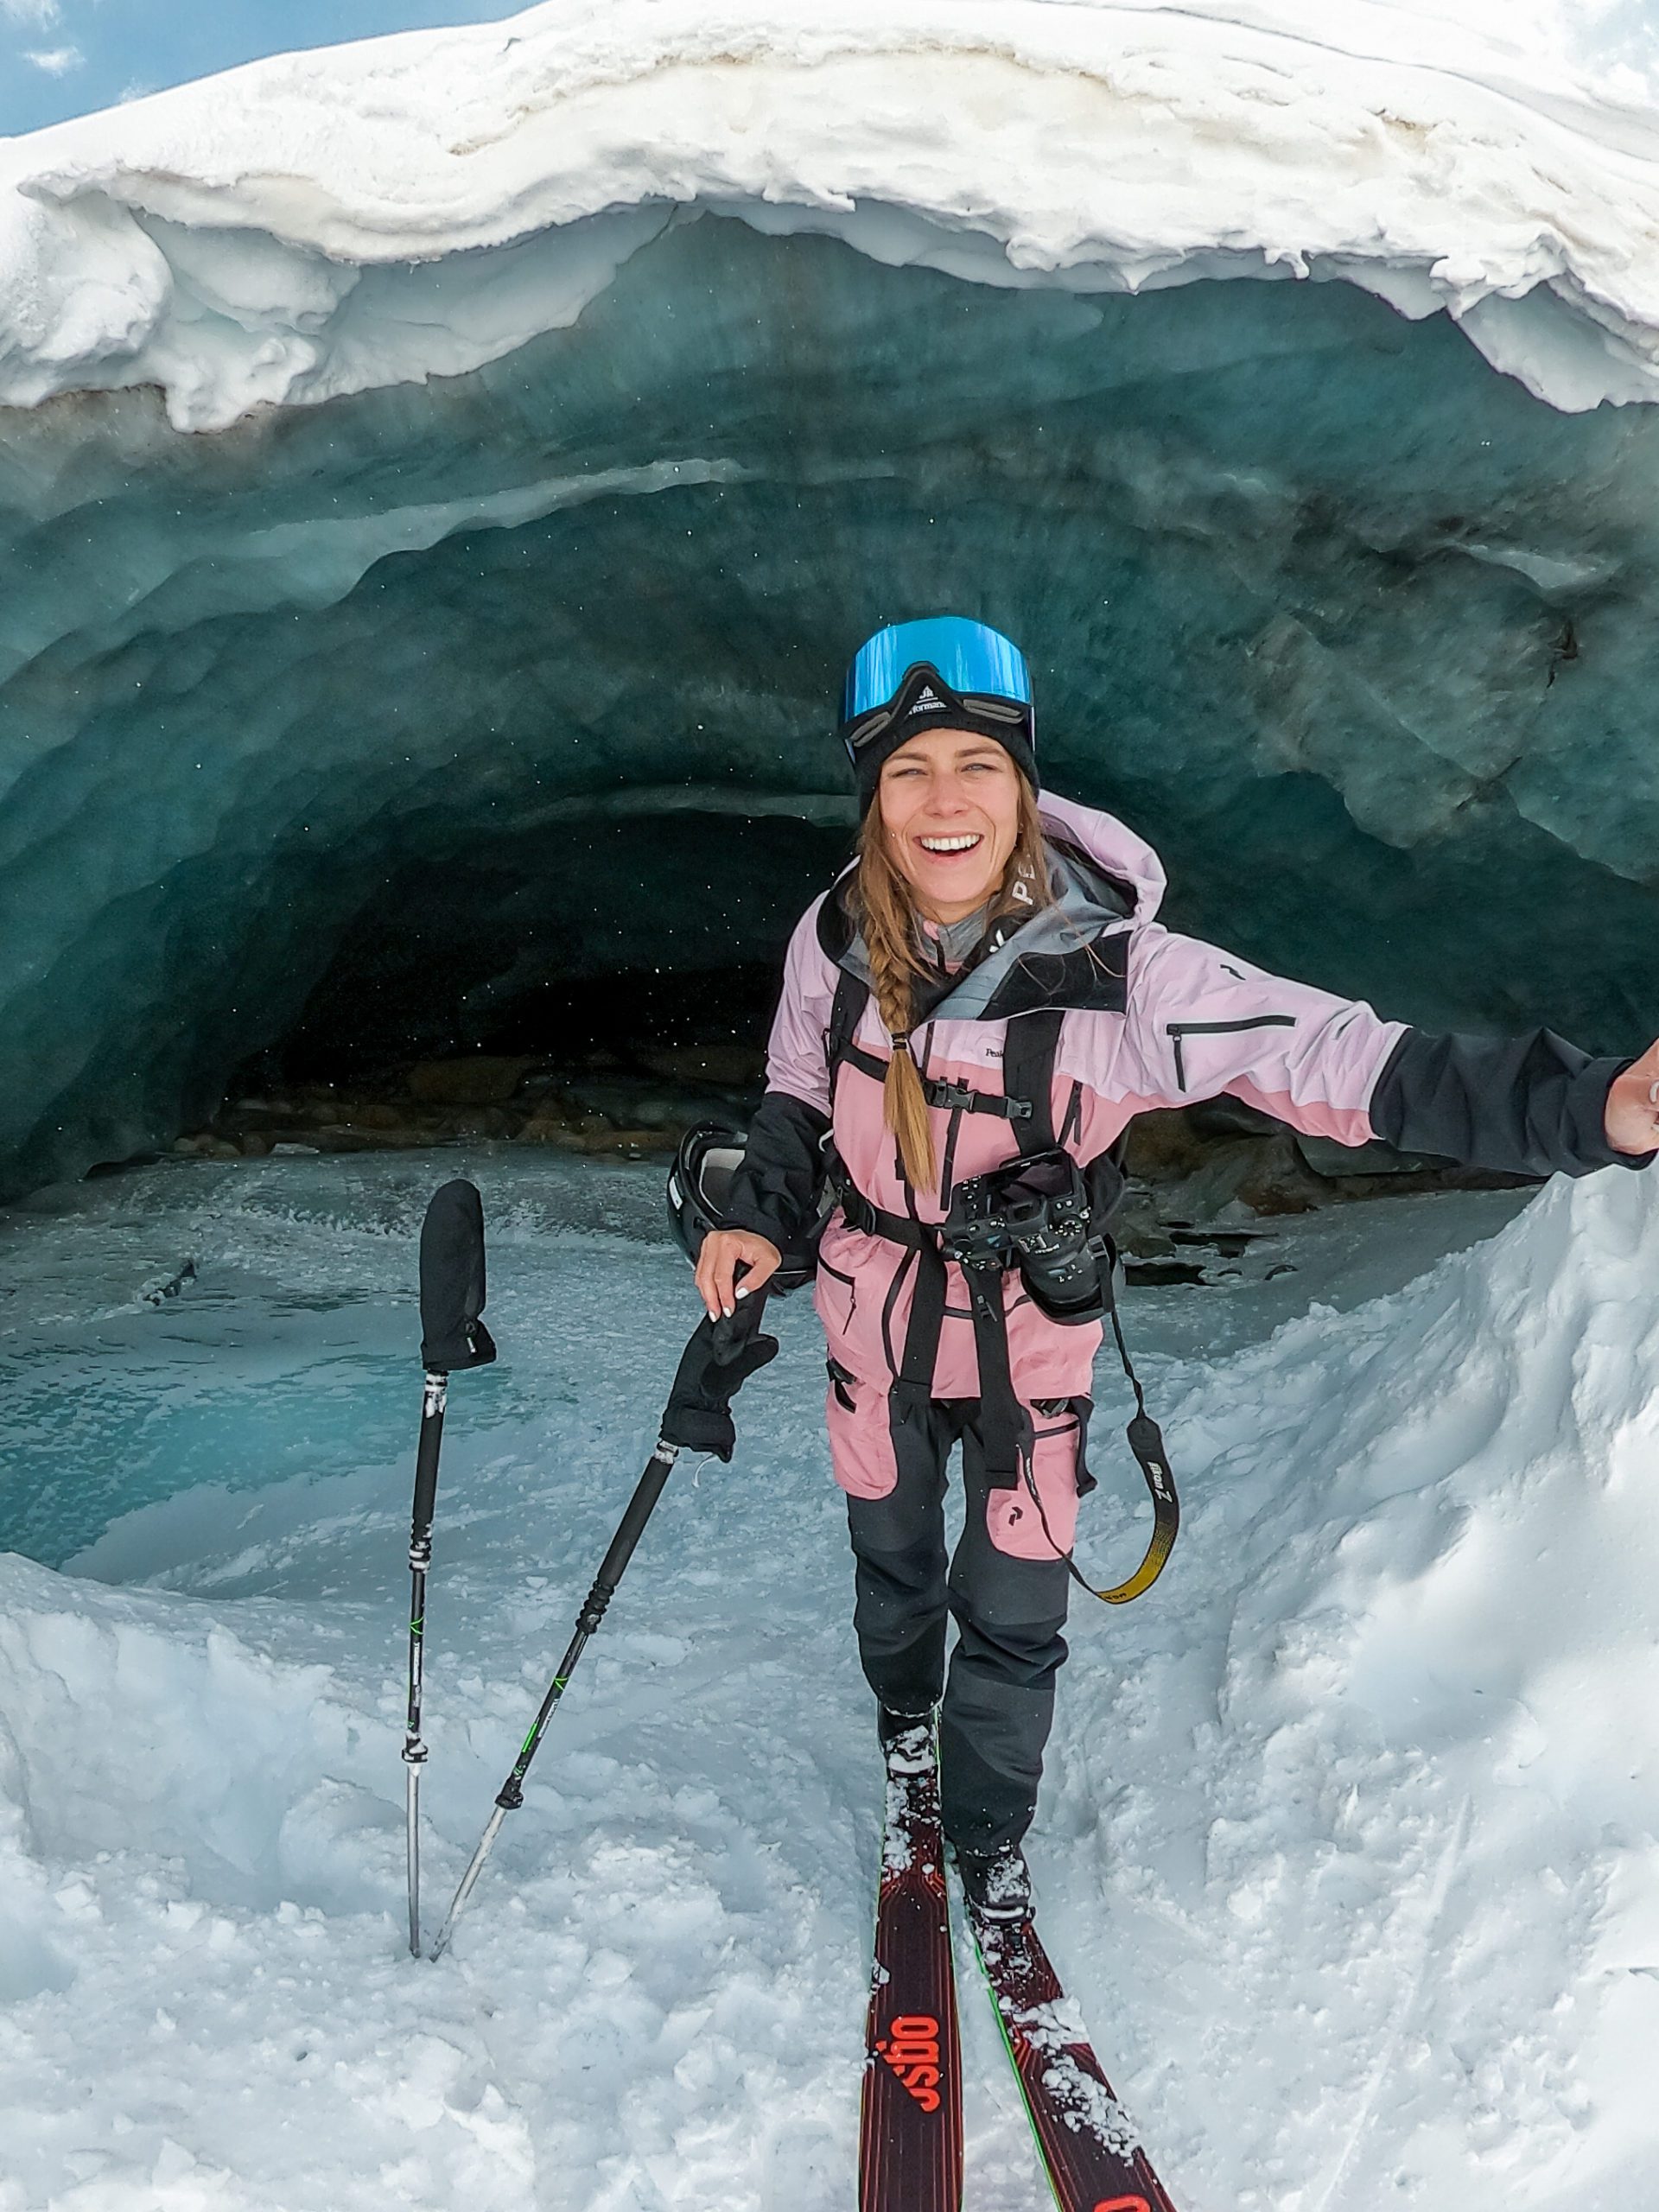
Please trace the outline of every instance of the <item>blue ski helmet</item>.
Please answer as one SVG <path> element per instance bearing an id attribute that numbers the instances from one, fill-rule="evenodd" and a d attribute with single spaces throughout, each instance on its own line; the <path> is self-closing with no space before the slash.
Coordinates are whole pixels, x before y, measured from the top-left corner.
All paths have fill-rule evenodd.
<path id="1" fill-rule="evenodd" d="M 1038 783 L 1032 685 L 1025 657 L 1009 639 L 983 623 L 957 616 L 941 616 L 885 626 L 861 645 L 844 678 L 839 731 L 857 779 L 861 813 L 870 805 L 883 763 L 907 738 L 929 727 L 967 728 L 1001 743 L 1034 789 Z"/>

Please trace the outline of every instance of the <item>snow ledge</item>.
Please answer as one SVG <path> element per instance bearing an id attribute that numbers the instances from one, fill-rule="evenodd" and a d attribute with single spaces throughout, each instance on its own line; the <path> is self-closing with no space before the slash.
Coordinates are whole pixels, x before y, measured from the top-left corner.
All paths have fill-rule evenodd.
<path id="1" fill-rule="evenodd" d="M 468 371 L 577 317 L 632 252 L 683 211 L 713 207 L 768 231 L 828 230 L 880 262 L 932 266 L 976 282 L 1119 292 L 1243 275 L 1356 283 L 1414 320 L 1444 309 L 1496 366 L 1563 410 L 1659 398 L 1659 120 L 1535 81 L 1451 38 L 1440 62 L 1366 53 L 1353 5 L 1305 39 L 1212 14 L 1153 12 L 1128 0 L 1059 7 L 1038 0 L 919 0 L 898 24 L 871 0 L 829 0 L 807 23 L 777 0 L 615 0 L 597 9 L 555 0 L 511 20 L 283 57 L 0 145 L 0 404 L 33 407 L 59 394 L 155 383 L 179 429 L 218 429 L 253 410 Z"/>

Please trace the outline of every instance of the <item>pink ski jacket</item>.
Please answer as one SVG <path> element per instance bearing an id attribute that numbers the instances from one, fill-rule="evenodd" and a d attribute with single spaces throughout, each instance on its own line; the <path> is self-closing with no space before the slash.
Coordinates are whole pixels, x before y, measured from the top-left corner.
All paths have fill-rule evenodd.
<path id="1" fill-rule="evenodd" d="M 1305 1132 L 1356 1146 L 1379 1135 L 1397 1146 L 1527 1174 L 1644 1163 L 1611 1152 L 1600 1126 L 1607 1085 L 1627 1059 L 1593 1059 L 1546 1030 L 1501 1040 L 1428 1034 L 1379 1017 L 1370 1006 L 1281 977 L 1157 922 L 1166 874 L 1151 847 L 1113 816 L 1045 793 L 1039 809 L 1051 844 L 1109 881 L 1109 907 L 1087 906 L 1095 969 L 1106 983 L 1076 1007 L 1058 986 L 1046 1003 L 1065 1006 L 1052 1071 L 1053 1128 L 1080 1166 L 1104 1153 L 1138 1112 L 1230 1094 Z M 838 979 L 861 957 L 834 887 L 810 908 L 792 935 L 769 1047 L 767 1089 L 728 1217 L 783 1245 L 803 1226 L 826 1128 L 852 1184 L 876 1207 L 902 1215 L 909 1202 L 884 1118 L 881 1082 L 845 1060 L 831 1082 L 825 1046 Z M 854 1227 L 837 1211 L 823 1236 L 815 1294 L 833 1368 L 868 1400 L 884 1394 L 898 1374 L 906 1336 L 916 1254 Z M 997 1001 L 988 968 L 971 967 L 944 992 L 938 1018 L 919 1021 L 912 1045 L 923 1075 L 999 1093 L 1010 1019 L 957 1014 L 960 1005 Z M 1003 1281 L 1011 1371 L 1017 1395 L 1027 1403 L 1087 1395 L 1101 1325 L 1058 1325 L 1040 1313 L 1012 1272 Z M 923 1221 L 944 1219 L 955 1183 L 1010 1160 L 1019 1147 L 1007 1120 L 938 1106 L 929 1110 L 939 1182 L 913 1198 Z M 953 1265 L 931 1386 L 938 1399 L 972 1399 L 980 1392 L 975 1342 L 961 1271 Z M 1030 948 L 1079 927 L 1050 908 L 1014 931 L 998 958 L 1037 976 L 1044 964 Z M 880 1496 L 893 1479 L 886 1465 L 851 1465 L 838 1448 L 837 1475 L 847 1488 Z M 884 1064 L 891 1044 L 871 995 L 854 1042 Z"/>
<path id="2" fill-rule="evenodd" d="M 1080 1165 L 1107 1150 L 1139 1111 L 1230 1092 L 1307 1132 L 1356 1145 L 1374 1135 L 1365 1110 L 1377 1072 L 1405 1032 L 1363 1005 L 1274 976 L 1206 944 L 1167 931 L 1154 919 L 1166 885 L 1162 866 L 1146 842 L 1111 816 L 1044 794 L 1045 823 L 1132 892 L 1134 912 L 1109 931 L 1127 941 L 1124 1011 L 1071 1010 L 1065 1014 L 1053 1068 L 1053 1126 Z M 897 1374 L 909 1312 L 911 1255 L 894 1244 L 851 1229 L 838 1212 L 822 1243 L 816 1300 L 834 1358 L 860 1379 L 889 1381 Z M 819 942 L 819 900 L 794 931 L 769 1049 L 768 1087 L 830 1114 L 826 1034 L 839 971 Z M 1005 1282 L 1012 1374 L 1026 1401 L 1086 1394 L 1101 1325 L 1062 1325 L 1043 1317 L 1010 1274 Z M 836 1075 L 832 1125 L 835 1146 L 854 1185 L 879 1208 L 903 1214 L 908 1203 L 884 1119 L 882 1084 L 849 1064 Z M 937 1223 L 949 1211 L 951 1185 L 1013 1158 L 1018 1147 L 1007 1121 L 935 1107 L 930 1116 L 940 1183 L 915 1195 L 919 1217 Z M 912 1048 L 923 1074 L 999 1092 L 1007 1020 L 940 1020 L 918 1027 Z M 959 1271 L 955 1267 L 933 1380 L 937 1397 L 970 1398 L 979 1390 L 974 1342 Z M 884 1060 L 891 1046 L 872 998 L 855 1041 Z"/>

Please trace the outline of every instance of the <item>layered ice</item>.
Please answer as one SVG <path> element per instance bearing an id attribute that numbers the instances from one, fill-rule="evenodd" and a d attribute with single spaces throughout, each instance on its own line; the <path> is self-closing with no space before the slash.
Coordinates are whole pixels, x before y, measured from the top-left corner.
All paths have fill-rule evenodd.
<path id="1" fill-rule="evenodd" d="M 794 10 L 620 3 L 274 60 L 0 148 L 0 1194 L 162 1144 L 211 1114 L 236 1069 L 295 1031 L 381 1057 L 556 1044 L 561 994 L 584 979 L 667 973 L 712 1003 L 735 965 L 759 975 L 842 849 L 851 816 L 828 711 L 849 648 L 882 620 L 954 607 L 1020 638 L 1038 671 L 1045 764 L 1055 786 L 1124 812 L 1166 850 L 1176 922 L 1420 1022 L 1510 1028 L 1546 1019 L 1590 1046 L 1637 1050 L 1656 1027 L 1654 853 L 1659 793 L 1645 728 L 1656 667 L 1656 124 L 1519 52 L 1392 9 L 1005 5 Z"/>
<path id="2" fill-rule="evenodd" d="M 0 891 L 0 1154 L 11 1189 L 161 1142 L 212 1112 L 237 1062 L 281 1038 L 319 992 L 338 1037 L 392 1058 L 481 1043 L 536 1050 L 569 979 L 657 968 L 705 977 L 737 961 L 767 963 L 842 850 L 851 813 L 826 714 L 849 641 L 918 606 L 968 607 L 1021 639 L 1039 673 L 1043 755 L 1053 785 L 1123 812 L 1165 849 L 1179 924 L 1410 1020 L 1520 1027 L 1544 1017 L 1587 1045 L 1638 1050 L 1655 1027 L 1653 851 L 1659 806 L 1645 718 L 1659 676 L 1652 624 L 1658 417 L 1645 407 L 1562 415 L 1492 372 L 1443 320 L 1412 325 L 1351 286 L 1203 283 L 1132 298 L 1000 289 L 704 215 L 643 247 L 579 321 L 466 377 L 262 414 L 210 436 L 174 431 L 146 394 L 111 394 L 13 416 L 0 480 L 7 538 Z"/>
<path id="3" fill-rule="evenodd" d="M 224 1479 L 144 1473 L 146 1503 L 81 1529 L 68 1573 L 0 1560 L 0 2094 L 11 2117 L 0 2202 L 350 2212 L 385 2202 L 556 2212 L 830 2212 L 852 2186 L 880 1772 L 853 1649 L 844 1520 L 824 1462 L 813 1317 L 778 1308 L 784 1353 L 740 1401 L 737 1460 L 678 1468 L 447 1961 L 427 1968 L 403 1954 L 401 1716 L 407 1511 L 419 1384 L 412 1278 L 421 1200 L 458 1164 L 485 1190 L 499 1366 L 453 1384 L 428 1618 L 429 1879 L 439 1906 L 462 1867 L 645 1456 L 693 1303 L 678 1254 L 645 1235 L 658 1196 L 646 1170 L 580 1179 L 484 1154 L 166 1169 L 61 1195 L 8 1226 L 0 1291 L 41 1282 L 41 1326 L 0 1300 L 6 1385 L 44 1370 L 14 1434 L 62 1449 L 80 1401 L 80 1478 L 98 1489 L 124 1448 L 216 1423 Z M 1289 1232 L 1296 1274 L 1205 1296 L 1214 1363 L 1188 1357 L 1182 1293 L 1135 1294 L 1129 1320 L 1185 1492 L 1183 1541 L 1157 1591 L 1131 1609 L 1078 1608 L 1033 1850 L 1047 1943 L 1130 2116 L 1183 2206 L 1607 2212 L 1649 2200 L 1657 2180 L 1648 2061 L 1659 2025 L 1659 1771 L 1643 1718 L 1654 1701 L 1655 1196 L 1646 1179 L 1615 1173 L 1545 1191 L 1500 1233 L 1411 1282 L 1414 1256 L 1514 1211 L 1516 1197 L 1389 1205 Z M 961 1959 L 972 2212 L 1032 2204 L 1041 2185 L 995 2022 Z M 1118 1433 L 1128 1407 L 1103 1370 L 1096 1493 L 1079 1533 L 1089 1565 L 1138 1555 L 1139 1485 Z M 167 1383 L 130 1339 L 85 1362 L 117 1311 L 219 1348 L 219 1402 L 184 1362 Z M 283 1370 L 283 1293 L 318 1333 L 305 1369 Z M 198 1279 L 157 1307 L 143 1296 L 185 1249 Z M 1383 1295 L 1357 1305 L 1356 1249 Z M 307 1434 L 308 1375 L 327 1403 Z"/>

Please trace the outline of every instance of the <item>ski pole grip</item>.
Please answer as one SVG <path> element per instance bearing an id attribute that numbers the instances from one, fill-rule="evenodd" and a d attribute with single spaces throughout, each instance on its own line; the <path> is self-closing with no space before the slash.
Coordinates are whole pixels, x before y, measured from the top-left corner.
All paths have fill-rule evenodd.
<path id="1" fill-rule="evenodd" d="M 428 1374 L 418 1442 L 412 1514 L 412 1535 L 416 1541 L 429 1534 L 434 1519 L 445 1400 L 445 1377 Z"/>
<path id="2" fill-rule="evenodd" d="M 622 1576 L 646 1524 L 659 1499 L 677 1455 L 678 1446 L 660 1441 L 640 1478 L 595 1578 L 595 1592 L 602 1587 L 606 1593 L 606 1604 Z"/>

